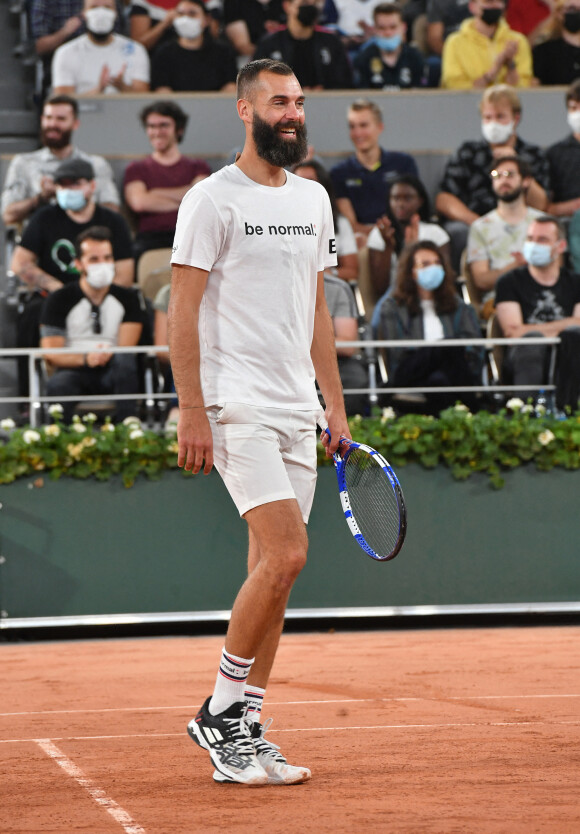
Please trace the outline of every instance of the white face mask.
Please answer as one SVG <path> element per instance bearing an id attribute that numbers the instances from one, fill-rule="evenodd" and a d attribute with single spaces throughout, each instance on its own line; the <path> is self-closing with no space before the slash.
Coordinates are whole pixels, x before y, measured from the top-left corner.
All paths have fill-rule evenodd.
<path id="1" fill-rule="evenodd" d="M 105 35 L 111 33 L 113 30 L 117 16 L 117 14 L 114 10 L 104 7 L 94 7 L 85 12 L 85 20 L 87 29 L 92 33 L 96 35 Z"/>
<path id="2" fill-rule="evenodd" d="M 115 274 L 115 263 L 104 262 L 100 263 L 88 264 L 86 277 L 90 286 L 95 289 L 101 289 L 109 286 L 112 284 Z"/>
<path id="3" fill-rule="evenodd" d="M 184 15 L 176 18 L 173 22 L 173 26 L 179 37 L 187 39 L 195 39 L 199 37 L 203 30 L 201 19 Z"/>
<path id="4" fill-rule="evenodd" d="M 567 122 L 573 133 L 577 134 L 580 133 L 580 110 L 573 111 L 569 111 L 567 114 Z"/>
<path id="5" fill-rule="evenodd" d="M 514 132 L 514 122 L 513 120 L 506 124 L 494 121 L 482 122 L 481 129 L 485 140 L 491 144 L 503 144 L 507 142 Z"/>

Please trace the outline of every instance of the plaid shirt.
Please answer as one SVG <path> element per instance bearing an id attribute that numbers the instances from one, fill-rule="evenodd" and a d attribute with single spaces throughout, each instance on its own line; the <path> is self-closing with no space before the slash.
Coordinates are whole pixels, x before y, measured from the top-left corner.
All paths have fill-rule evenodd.
<path id="1" fill-rule="evenodd" d="M 481 216 L 495 209 L 497 201 L 491 185 L 489 172 L 493 159 L 491 147 L 485 140 L 464 142 L 447 162 L 440 190 L 452 194 L 458 198 L 472 211 Z M 514 152 L 530 164 L 533 177 L 545 190 L 549 192 L 549 164 L 544 152 L 537 146 L 525 142 L 517 137 Z"/>
<path id="2" fill-rule="evenodd" d="M 80 16 L 84 5 L 84 0 L 32 0 L 30 8 L 30 27 L 32 39 L 36 39 L 59 31 L 68 19 L 75 16 Z M 124 28 L 122 17 L 118 17 L 114 30 L 122 33 Z M 78 31 L 70 37 L 84 33 L 85 28 L 83 23 Z M 117 3 L 118 11 L 120 5 Z"/>

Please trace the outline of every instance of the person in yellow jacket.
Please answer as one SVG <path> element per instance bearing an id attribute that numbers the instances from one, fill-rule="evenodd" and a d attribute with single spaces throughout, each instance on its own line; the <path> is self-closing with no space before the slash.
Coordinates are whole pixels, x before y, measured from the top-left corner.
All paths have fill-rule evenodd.
<path id="1" fill-rule="evenodd" d="M 504 83 L 517 87 L 529 86 L 533 78 L 531 51 L 526 37 L 511 29 L 503 18 L 505 0 L 470 0 L 469 9 L 473 16 L 463 21 L 459 30 L 448 37 L 444 44 L 442 56 L 442 75 L 441 86 L 448 89 L 476 89 L 499 83 Z"/>

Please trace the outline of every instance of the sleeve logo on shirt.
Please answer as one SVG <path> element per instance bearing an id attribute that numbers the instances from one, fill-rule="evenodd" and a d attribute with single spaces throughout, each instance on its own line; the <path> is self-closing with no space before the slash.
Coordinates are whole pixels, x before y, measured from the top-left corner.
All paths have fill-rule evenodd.
<path id="1" fill-rule="evenodd" d="M 329 254 L 336 254 L 337 250 L 336 245 L 336 241 L 333 237 L 332 239 L 329 239 Z"/>
<path id="2" fill-rule="evenodd" d="M 298 236 L 304 235 L 309 236 L 317 236 L 315 224 L 311 223 L 307 225 L 269 225 L 266 230 L 260 225 L 253 226 L 244 221 L 246 236 L 259 235 L 267 234 L 273 236 L 295 235 Z"/>

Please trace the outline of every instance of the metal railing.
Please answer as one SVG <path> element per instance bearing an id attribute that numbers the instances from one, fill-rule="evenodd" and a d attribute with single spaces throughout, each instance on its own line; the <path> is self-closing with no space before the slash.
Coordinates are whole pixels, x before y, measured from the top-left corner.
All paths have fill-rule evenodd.
<path id="1" fill-rule="evenodd" d="M 0 348 L 0 359 L 16 359 L 23 356 L 28 356 L 29 383 L 29 395 L 0 397 L 0 404 L 28 403 L 31 426 L 37 425 L 43 404 L 70 402 L 92 402 L 145 399 L 150 406 L 156 401 L 166 401 L 172 397 L 170 392 L 138 391 L 132 394 L 107 394 L 59 396 L 41 395 L 38 375 L 35 365 L 37 359 L 49 354 L 79 354 L 79 348 Z M 366 361 L 376 366 L 375 350 L 379 348 L 478 347 L 488 351 L 498 345 L 506 346 L 527 345 L 557 346 L 560 342 L 560 337 L 524 337 L 520 338 L 485 337 L 477 338 L 445 339 L 431 342 L 423 340 L 378 340 L 336 341 L 337 347 L 353 347 L 362 349 L 366 354 Z M 464 392 L 469 393 L 513 393 L 539 391 L 551 392 L 555 390 L 555 384 L 526 385 L 485 384 L 468 386 L 430 387 L 384 387 L 377 384 L 376 374 L 372 368 L 369 374 L 369 386 L 365 388 L 344 388 L 344 394 L 368 394 L 370 403 L 377 402 L 378 394 L 416 394 Z M 152 356 L 169 351 L 167 346 L 113 347 L 91 348 L 91 352 L 142 354 Z M 552 350 L 550 380 L 553 375 L 556 351 Z"/>

